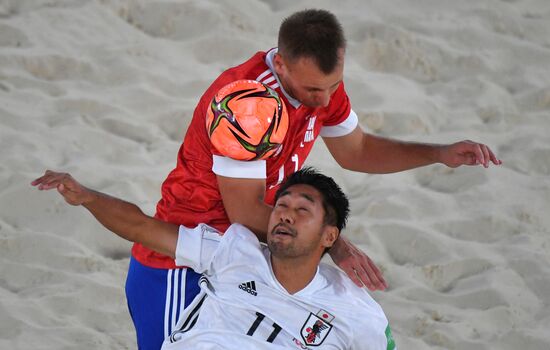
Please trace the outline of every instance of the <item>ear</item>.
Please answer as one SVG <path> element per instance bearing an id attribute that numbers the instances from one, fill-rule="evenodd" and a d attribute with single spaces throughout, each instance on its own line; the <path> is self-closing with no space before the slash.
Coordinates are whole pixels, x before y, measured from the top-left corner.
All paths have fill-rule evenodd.
<path id="1" fill-rule="evenodd" d="M 326 225 L 324 228 L 323 232 L 322 243 L 325 248 L 330 248 L 338 238 L 340 233 L 337 227 L 335 226 L 330 225 Z"/>
<path id="2" fill-rule="evenodd" d="M 276 52 L 274 56 L 273 61 L 275 71 L 279 76 L 284 74 L 286 71 L 286 65 L 283 58 L 280 53 Z"/>

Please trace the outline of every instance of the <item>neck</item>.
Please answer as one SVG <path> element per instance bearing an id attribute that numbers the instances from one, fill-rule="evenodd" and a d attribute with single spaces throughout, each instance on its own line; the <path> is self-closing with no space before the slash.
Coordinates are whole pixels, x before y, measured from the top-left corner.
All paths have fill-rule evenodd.
<path id="1" fill-rule="evenodd" d="M 291 97 L 296 100 L 297 100 L 293 93 L 292 89 L 290 89 L 290 88 L 284 79 L 279 75 L 278 74 L 279 81 L 281 85 L 281 86 L 286 93 Z"/>
<path id="2" fill-rule="evenodd" d="M 278 258 L 272 255 L 271 256 L 271 261 L 274 274 L 279 283 L 282 285 L 289 294 L 294 294 L 305 288 L 314 278 L 318 268 L 319 260 L 299 258 Z"/>

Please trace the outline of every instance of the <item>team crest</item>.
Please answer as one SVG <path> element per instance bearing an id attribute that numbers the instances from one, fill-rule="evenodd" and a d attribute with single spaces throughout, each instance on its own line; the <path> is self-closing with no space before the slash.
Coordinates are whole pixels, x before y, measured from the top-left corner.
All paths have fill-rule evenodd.
<path id="1" fill-rule="evenodd" d="M 331 331 L 332 327 L 330 323 L 335 317 L 323 310 L 321 310 L 315 315 L 311 313 L 301 329 L 301 335 L 304 342 L 306 346 L 317 346 L 321 345 Z"/>

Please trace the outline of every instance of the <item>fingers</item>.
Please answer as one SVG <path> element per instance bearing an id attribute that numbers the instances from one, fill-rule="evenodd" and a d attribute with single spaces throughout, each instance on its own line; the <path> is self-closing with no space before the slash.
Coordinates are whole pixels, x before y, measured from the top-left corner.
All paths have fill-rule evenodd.
<path id="1" fill-rule="evenodd" d="M 488 168 L 489 164 L 489 153 L 488 149 L 489 149 L 486 145 L 482 144 L 478 145 L 480 146 L 483 156 L 483 160 L 481 164 L 486 168 Z"/>
<path id="2" fill-rule="evenodd" d="M 357 250 L 338 266 L 348 275 L 354 284 L 361 288 L 366 286 L 370 291 L 383 290 L 387 289 L 387 284 L 383 277 L 382 273 L 370 258 L 362 252 Z"/>
<path id="3" fill-rule="evenodd" d="M 365 268 L 370 279 L 377 291 L 378 290 L 384 290 L 388 287 L 387 283 L 384 278 L 382 273 L 380 270 L 374 263 L 371 259 L 367 257 L 368 259 L 368 264 Z"/>
<path id="4" fill-rule="evenodd" d="M 364 287 L 364 284 L 356 272 L 356 271 L 351 265 L 347 265 L 345 266 L 340 266 L 340 267 L 352 281 L 356 286 L 360 288 Z"/>
<path id="5" fill-rule="evenodd" d="M 384 290 L 388 287 L 383 277 L 381 272 L 372 261 L 371 259 L 365 256 L 366 260 L 362 261 L 360 267 L 354 271 L 364 286 L 365 286 L 372 291 L 380 290 Z"/>
<path id="6" fill-rule="evenodd" d="M 496 157 L 496 156 L 493 152 L 488 146 L 487 149 L 487 150 L 489 154 L 489 158 L 492 163 L 496 165 L 501 165 L 502 163 L 502 161 Z"/>
<path id="7" fill-rule="evenodd" d="M 31 184 L 33 186 L 38 186 L 38 190 L 48 190 L 59 187 L 57 186 L 63 183 L 66 183 L 71 180 L 70 174 L 64 173 L 60 173 L 48 170 L 47 169 L 44 175 L 32 181 Z"/>
<path id="8" fill-rule="evenodd" d="M 365 286 L 366 287 L 370 290 L 372 291 L 377 290 L 377 287 L 375 287 L 375 283 L 371 282 L 371 279 L 369 274 L 368 271 L 361 267 L 360 269 L 354 270 L 354 271 L 357 276 L 357 277 L 361 282 L 361 286 Z"/>
<path id="9" fill-rule="evenodd" d="M 463 164 L 468 165 L 481 165 L 488 169 L 489 166 L 490 161 L 497 166 L 503 163 L 496 157 L 494 153 L 487 145 L 468 140 L 458 143 L 463 145 L 457 149 L 459 155 L 461 155 Z"/>
<path id="10" fill-rule="evenodd" d="M 479 158 L 478 154 L 480 153 L 476 152 L 476 157 L 478 157 L 478 162 L 486 168 L 490 167 L 489 166 L 490 161 L 491 162 L 496 165 L 501 165 L 502 163 L 496 156 L 494 153 L 487 145 L 483 144 L 477 144 L 478 147 L 482 155 L 482 158 Z"/>
<path id="11" fill-rule="evenodd" d="M 32 186 L 36 186 L 42 183 L 52 172 L 50 170 L 46 170 L 45 174 L 42 176 L 32 181 L 31 184 Z"/>
<path id="12" fill-rule="evenodd" d="M 482 146 L 484 146 L 484 145 L 476 143 L 472 143 L 471 151 L 474 153 L 476 161 L 475 160 L 475 164 L 480 164 L 485 166 L 486 163 L 485 158 L 485 154 L 483 151 Z"/>

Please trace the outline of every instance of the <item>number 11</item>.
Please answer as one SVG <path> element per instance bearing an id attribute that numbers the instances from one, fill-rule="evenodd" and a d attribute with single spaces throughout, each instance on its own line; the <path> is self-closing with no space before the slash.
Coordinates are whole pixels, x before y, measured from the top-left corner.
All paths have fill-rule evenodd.
<path id="1" fill-rule="evenodd" d="M 251 326 L 247 333 L 247 335 L 252 336 L 255 332 L 266 316 L 261 313 L 257 312 L 256 313 L 257 317 L 256 319 Z M 273 331 L 267 339 L 266 341 L 272 343 L 282 329 L 280 326 L 275 323 L 272 324 L 273 328 Z"/>

